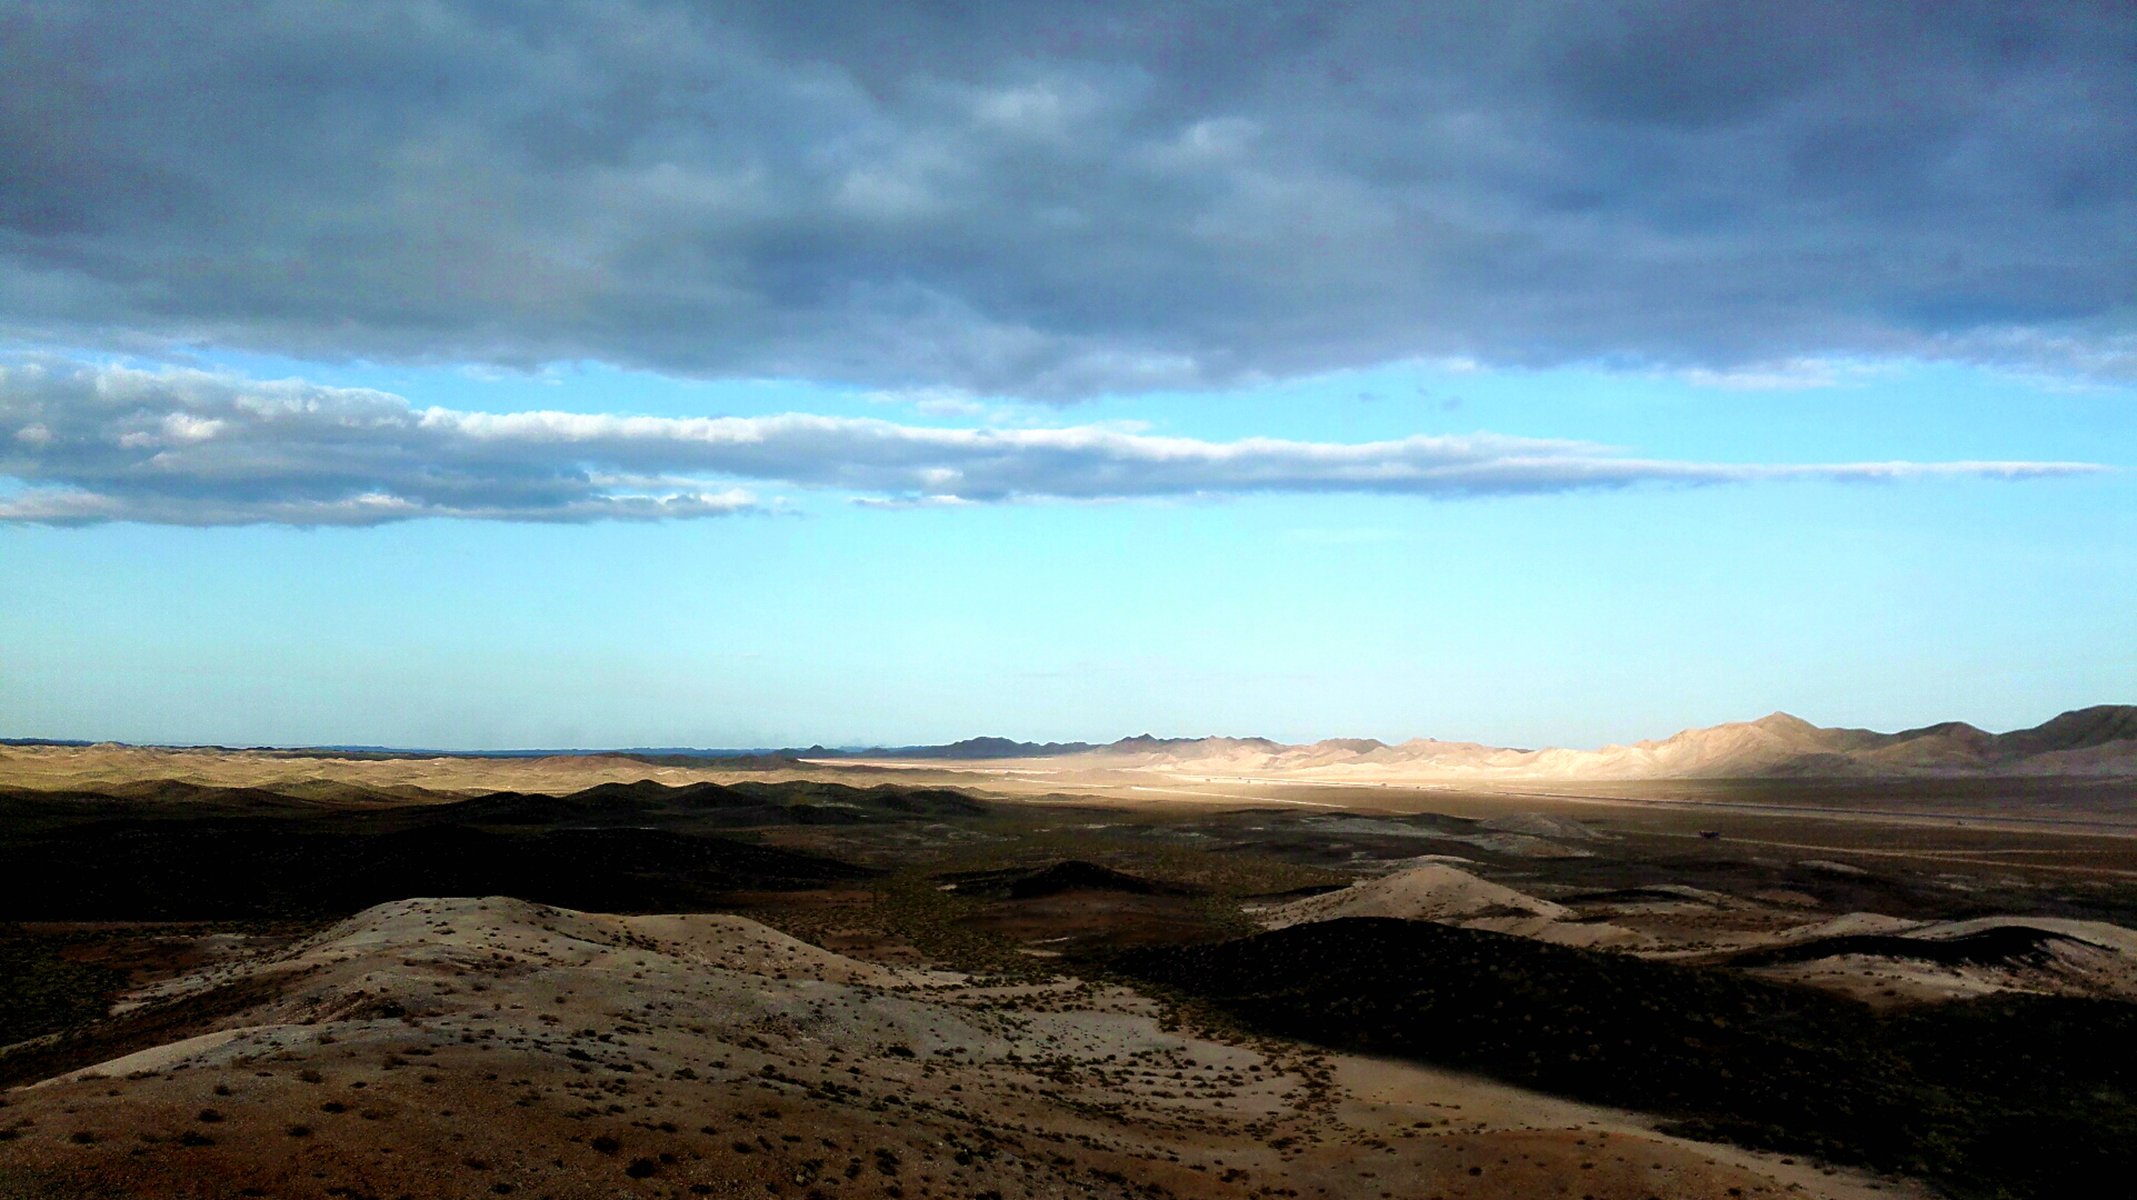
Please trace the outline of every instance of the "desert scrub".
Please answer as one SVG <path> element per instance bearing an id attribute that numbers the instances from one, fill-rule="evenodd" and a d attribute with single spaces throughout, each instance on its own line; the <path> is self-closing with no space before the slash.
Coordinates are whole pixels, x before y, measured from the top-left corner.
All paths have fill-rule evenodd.
<path id="1" fill-rule="evenodd" d="M 19 932 L 0 935 L 0 1045 L 6 1045 L 79 1025 L 105 1016 L 112 995 L 124 985 L 127 973 L 113 968 L 69 961 L 63 954 L 65 939 L 25 935 Z"/>
<path id="2" fill-rule="evenodd" d="M 1051 973 L 1035 969 L 1034 960 L 1016 953 L 1017 943 L 1009 939 L 967 927 L 959 921 L 981 907 L 977 900 L 941 890 L 928 872 L 905 869 L 875 882 L 878 917 L 892 933 L 901 936 L 936 963 L 969 972 L 1021 977 Z"/>

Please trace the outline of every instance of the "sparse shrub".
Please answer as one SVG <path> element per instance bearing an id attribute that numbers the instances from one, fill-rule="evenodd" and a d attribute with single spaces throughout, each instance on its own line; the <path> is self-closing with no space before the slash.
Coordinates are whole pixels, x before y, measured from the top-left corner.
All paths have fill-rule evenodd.
<path id="1" fill-rule="evenodd" d="M 224 1120 L 224 1115 L 214 1108 L 203 1108 L 197 1115 L 197 1119 L 204 1123 L 214 1123 Z"/>
<path id="2" fill-rule="evenodd" d="M 625 1174 L 630 1177 L 640 1179 L 650 1177 L 658 1171 L 660 1165 L 651 1158 L 641 1157 L 633 1160 L 625 1169 Z"/>
<path id="3" fill-rule="evenodd" d="M 286 1127 L 285 1131 L 288 1137 L 299 1138 L 310 1136 L 312 1130 L 308 1125 L 300 1124 L 291 1124 Z"/>
<path id="4" fill-rule="evenodd" d="M 591 1148 L 602 1154 L 611 1155 L 618 1153 L 621 1148 L 621 1143 L 616 1138 L 602 1134 L 592 1139 L 589 1144 Z"/>

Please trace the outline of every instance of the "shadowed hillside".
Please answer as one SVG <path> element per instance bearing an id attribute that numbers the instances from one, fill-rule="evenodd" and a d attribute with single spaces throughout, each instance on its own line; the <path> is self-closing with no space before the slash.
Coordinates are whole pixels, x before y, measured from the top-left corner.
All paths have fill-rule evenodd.
<path id="1" fill-rule="evenodd" d="M 1132 951 L 1114 960 L 1121 970 L 1202 998 L 1267 1031 L 1329 1045 L 1453 1066 L 1566 1095 L 1673 1115 L 1688 1132 L 1929 1176 L 1963 1196 L 2061 1196 L 2075 1179 L 2124 1179 L 2137 1163 L 2137 1007 L 2115 1002 L 2013 995 L 1880 1016 L 1853 1002 L 1718 970 L 1659 963 L 1421 922 L 1353 917 L 1213 945 Z"/>
<path id="2" fill-rule="evenodd" d="M 410 895 L 511 894 L 542 902 L 603 911 L 676 911 L 710 907 L 731 891 L 816 887 L 869 877 L 873 872 L 838 860 L 709 834 L 706 829 L 911 822 L 986 813 L 986 806 L 956 792 L 818 783 L 666 786 L 650 782 L 604 785 L 563 796 L 503 792 L 464 801 L 390 804 L 346 788 L 329 799 L 254 788 L 212 788 L 168 781 L 95 792 L 0 794 L 0 920 L 178 920 L 337 915 Z"/>

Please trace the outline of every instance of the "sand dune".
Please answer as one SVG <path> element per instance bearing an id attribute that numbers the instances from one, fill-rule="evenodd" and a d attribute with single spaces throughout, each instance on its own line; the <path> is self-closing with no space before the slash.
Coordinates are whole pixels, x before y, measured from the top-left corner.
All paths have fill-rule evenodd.
<path id="1" fill-rule="evenodd" d="M 1445 863 L 1428 863 L 1329 893 L 1305 898 L 1256 912 L 1258 922 L 1270 929 L 1347 917 L 1389 917 L 1420 920 L 1447 920 L 1472 917 L 1514 915 L 1555 920 L 1573 916 L 1570 909 L 1482 879 Z"/>
<path id="2" fill-rule="evenodd" d="M 2052 917 L 1996 915 L 1949 921 L 1910 920 L 1871 912 L 1857 912 L 1783 932 L 1761 948 L 1738 960 L 1754 973 L 1832 989 L 1875 1001 L 1947 1000 L 2005 992 L 2090 995 L 2137 1000 L 2137 931 L 2106 922 Z"/>
<path id="3" fill-rule="evenodd" d="M 1435 921 L 1520 936 L 1553 943 L 1593 948 L 1638 948 L 1654 940 L 1634 930 L 1606 922 L 1579 920 L 1571 909 L 1480 878 L 1444 861 L 1442 856 L 1424 856 L 1416 866 L 1335 891 L 1252 912 L 1253 917 L 1266 928 L 1273 929 L 1350 917 L 1384 917 Z"/>
<path id="4" fill-rule="evenodd" d="M 1647 1119 L 1439 1070 L 1335 1055 L 1278 1040 L 1201 1037 L 1172 1025 L 1159 1005 L 1131 991 L 1073 980 L 994 987 L 956 974 L 895 969 L 819 949 L 738 916 L 613 917 L 490 897 L 406 900 L 372 908 L 282 952 L 213 968 L 138 997 L 146 1011 L 201 1013 L 164 1040 L 7 1094 L 7 1183 L 40 1195 L 416 1195 L 457 1198 L 729 1195 L 1181 1197 L 1379 1194 L 1390 1180 L 1454 1199 L 1511 1200 L 1570 1177 L 1610 1195 L 1682 1198 L 1795 1191 L 1806 1196 L 1865 1197 L 1885 1185 L 1856 1174 L 1659 1134 Z M 1453 881 L 1476 902 L 1508 898 Z"/>

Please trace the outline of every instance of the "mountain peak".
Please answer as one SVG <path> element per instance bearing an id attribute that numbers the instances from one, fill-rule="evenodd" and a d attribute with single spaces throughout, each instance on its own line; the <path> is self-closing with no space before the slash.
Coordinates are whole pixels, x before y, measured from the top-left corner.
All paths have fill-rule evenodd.
<path id="1" fill-rule="evenodd" d="M 1782 711 L 1777 710 L 1766 716 L 1747 723 L 1768 732 L 1801 734 L 1818 732 L 1820 728 L 1803 719 Z"/>

